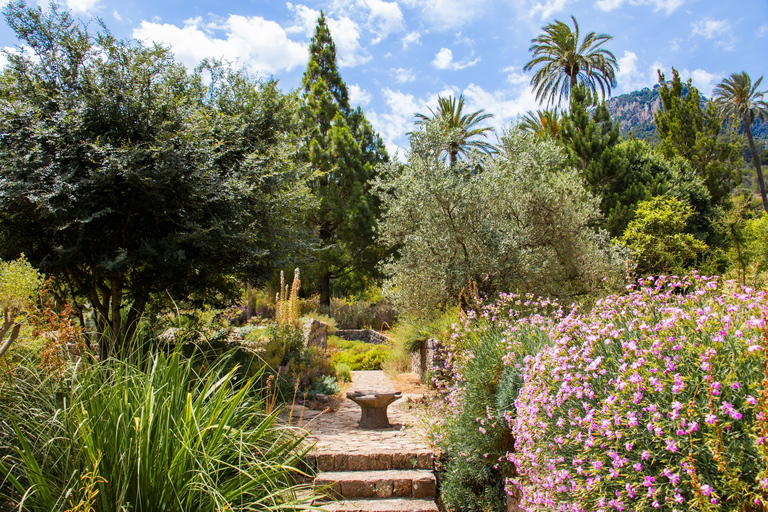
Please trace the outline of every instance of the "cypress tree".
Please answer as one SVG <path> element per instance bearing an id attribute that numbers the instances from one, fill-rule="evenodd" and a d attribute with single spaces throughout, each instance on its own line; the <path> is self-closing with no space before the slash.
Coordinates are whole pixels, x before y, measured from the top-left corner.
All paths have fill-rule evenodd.
<path id="1" fill-rule="evenodd" d="M 710 102 L 704 108 L 698 90 L 692 86 L 690 78 L 685 85 L 680 78 L 678 71 L 673 68 L 673 80 L 667 83 L 663 73 L 659 72 L 659 79 L 661 86 L 659 90 L 662 102 L 662 109 L 658 110 L 654 116 L 658 134 L 661 139 L 659 149 L 665 157 L 682 156 L 704 182 L 714 204 L 729 208 L 731 189 L 741 181 L 738 172 L 742 162 L 739 153 L 738 145 L 731 141 L 723 141 L 718 139 L 722 129 L 722 125 L 714 105 Z"/>
<path id="2" fill-rule="evenodd" d="M 310 58 L 303 80 L 303 116 L 306 138 L 306 158 L 314 174 L 311 186 L 319 205 L 309 221 L 318 229 L 321 245 L 311 271 L 318 279 L 321 304 L 330 306 L 331 284 L 334 279 L 354 275 L 363 281 L 376 275 L 376 266 L 382 254 L 375 244 L 376 224 L 380 209 L 380 201 L 370 191 L 377 164 L 388 161 L 388 157 L 379 135 L 375 133 L 360 108 L 350 109 L 348 91 L 336 66 L 336 49 L 322 11 L 310 47 Z"/>

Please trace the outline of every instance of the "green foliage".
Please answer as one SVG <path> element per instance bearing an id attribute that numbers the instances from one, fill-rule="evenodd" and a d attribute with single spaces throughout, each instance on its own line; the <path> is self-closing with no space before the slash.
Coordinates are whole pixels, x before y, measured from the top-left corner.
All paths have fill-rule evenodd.
<path id="1" fill-rule="evenodd" d="M 664 74 L 660 72 L 659 79 L 661 86 L 659 90 L 663 107 L 657 111 L 654 117 L 661 142 L 658 149 L 668 158 L 674 155 L 682 156 L 691 166 L 696 174 L 704 181 L 712 201 L 716 205 L 729 206 L 731 189 L 738 184 L 739 176 L 737 172 L 741 165 L 738 144 L 731 141 L 723 142 L 717 139 L 721 132 L 722 125 L 713 103 L 707 104 L 706 108 L 702 108 L 699 92 L 691 83 L 690 78 L 685 85 L 681 80 L 678 72 L 673 67 L 673 78 L 671 82 L 665 82 Z"/>
<path id="2" fill-rule="evenodd" d="M 366 299 L 347 298 L 343 299 L 333 298 L 329 307 L 318 307 L 320 312 L 324 315 L 331 317 L 338 329 L 372 329 L 382 331 L 394 325 L 397 318 L 397 313 L 392 305 L 387 299 L 374 301 Z"/>
<path id="3" fill-rule="evenodd" d="M 505 409 L 496 409 L 496 389 L 502 379 L 504 347 L 502 333 L 497 331 L 483 333 L 474 345 L 473 358 L 465 368 L 462 407 L 458 415 L 447 419 L 445 427 L 447 434 L 441 444 L 448 456 L 446 464 L 438 469 L 442 474 L 441 496 L 449 511 L 483 512 L 487 511 L 502 512 L 506 510 L 504 485 L 505 477 L 512 476 L 513 466 L 504 456 L 515 445 L 509 428 L 502 427 Z"/>
<path id="4" fill-rule="evenodd" d="M 337 382 L 337 378 L 332 375 L 325 375 L 312 382 L 307 393 L 307 399 L 314 399 L 319 394 L 330 396 L 332 396 L 338 393 L 340 389 Z"/>
<path id="5" fill-rule="evenodd" d="M 309 224 L 320 233 L 321 250 L 316 253 L 314 266 L 308 268 L 309 282 L 318 284 L 322 305 L 329 306 L 331 294 L 331 281 L 352 273 L 373 276 L 382 253 L 375 245 L 376 220 L 380 207 L 378 199 L 370 193 L 371 181 L 375 178 L 375 164 L 388 161 L 388 157 L 380 137 L 375 133 L 359 107 L 354 110 L 350 109 L 347 89 L 336 67 L 336 50 L 322 12 L 310 45 L 310 59 L 302 81 L 303 91 L 302 117 L 305 135 L 305 155 L 313 173 L 310 187 L 319 204 L 309 217 Z"/>
<path id="6" fill-rule="evenodd" d="M 747 137 L 751 155 L 751 159 L 756 171 L 758 186 L 763 204 L 764 211 L 768 214 L 768 196 L 766 191 L 760 158 L 753 139 L 752 126 L 756 121 L 765 123 L 768 119 L 768 103 L 764 99 L 766 92 L 757 90 L 763 79 L 762 75 L 753 84 L 750 75 L 743 71 L 739 73 L 734 73 L 729 77 L 724 79 L 714 90 L 715 102 L 721 115 L 725 118 L 740 124 Z"/>
<path id="7" fill-rule="evenodd" d="M 346 365 L 352 370 L 382 370 L 382 364 L 388 359 L 390 351 L 389 347 L 385 345 L 373 344 L 357 341 L 353 341 L 343 340 L 334 336 L 328 338 L 329 349 L 331 353 L 330 360 L 330 364 L 335 367 L 340 364 Z"/>
<path id="8" fill-rule="evenodd" d="M 518 127 L 523 130 L 528 131 L 539 137 L 551 137 L 556 139 L 559 135 L 561 124 L 561 116 L 557 107 L 552 110 L 539 110 L 535 112 L 529 111 L 521 118 Z"/>
<path id="9" fill-rule="evenodd" d="M 650 200 L 642 202 L 638 205 L 635 218 L 628 226 L 621 240 L 630 248 L 633 261 L 636 265 L 635 272 L 640 276 L 678 273 L 694 262 L 698 254 L 706 250 L 707 246 L 703 242 L 684 232 L 687 220 L 692 214 L 691 207 L 677 198 L 658 196 Z"/>
<path id="10" fill-rule="evenodd" d="M 12 261 L 0 261 L 0 310 L 2 314 L 2 324 L 0 328 L 0 359 L 7 351 L 13 342 L 18 338 L 21 329 L 23 315 L 28 312 L 35 299 L 42 280 L 38 271 L 30 265 L 23 254 L 20 258 Z"/>
<path id="11" fill-rule="evenodd" d="M 4 402 L 3 418 L 13 425 L 19 441 L 16 455 L 3 458 L 0 468 L 18 490 L 13 500 L 24 500 L 19 509 L 34 511 L 63 511 L 93 500 L 94 509 L 102 511 L 143 510 L 302 510 L 306 505 L 298 496 L 294 478 L 302 476 L 298 468 L 306 449 L 294 432 L 277 424 L 277 413 L 265 414 L 263 401 L 257 399 L 252 378 L 236 389 L 229 384 L 233 374 L 222 371 L 222 362 L 199 374 L 194 373 L 194 360 L 186 360 L 178 351 L 170 354 L 154 353 L 143 359 L 96 363 L 84 359 L 67 373 L 60 400 L 41 374 L 25 380 L 38 382 L 23 395 L 37 406 L 29 411 L 9 410 Z M 12 398 L 21 399 L 14 387 L 3 390 Z"/>
<path id="12" fill-rule="evenodd" d="M 430 339 L 434 339 L 440 342 L 447 342 L 453 332 L 454 324 L 460 321 L 460 309 L 457 307 L 446 310 L 431 320 L 414 319 L 397 324 L 389 334 L 408 354 L 418 351 L 423 343 Z"/>
<path id="13" fill-rule="evenodd" d="M 455 303 L 462 289 L 476 282 L 479 295 L 492 296 L 500 291 L 523 290 L 563 297 L 573 297 L 600 288 L 604 277 L 612 284 L 621 276 L 621 258 L 613 252 L 606 235 L 591 229 L 597 215 L 595 200 L 582 188 L 577 174 L 564 168 L 564 157 L 554 141 L 536 139 L 533 135 L 514 129 L 503 134 L 498 154 L 485 159 L 483 167 L 474 157 L 460 160 L 453 166 L 447 166 L 438 158 L 444 144 L 442 128 L 436 123 L 429 123 L 411 136 L 411 147 L 406 165 L 391 164 L 383 169 L 378 191 L 386 208 L 380 224 L 381 240 L 388 246 L 398 248 L 400 258 L 386 263 L 385 270 L 389 276 L 388 287 L 398 311 L 406 315 L 429 317 L 436 309 L 444 309 Z"/>
<path id="14" fill-rule="evenodd" d="M 517 473 L 507 454 L 514 450 L 515 441 L 508 424 L 515 415 L 515 401 L 523 383 L 520 372 L 524 358 L 536 353 L 547 340 L 547 329 L 543 328 L 543 316 L 553 303 L 537 300 L 530 296 L 522 297 L 504 293 L 495 304 L 478 305 L 477 311 L 471 311 L 454 329 L 451 336 L 441 346 L 442 370 L 438 372 L 442 423 L 437 432 L 438 445 L 445 455 L 438 469 L 441 474 L 441 495 L 448 511 L 455 512 L 506 511 L 506 480 Z M 529 320 L 518 321 L 522 311 L 529 308 L 537 312 Z"/>
<path id="15" fill-rule="evenodd" d="M 547 100 L 547 104 L 554 103 L 556 96 L 560 102 L 564 97 L 568 97 L 580 83 L 595 96 L 599 87 L 602 96 L 610 95 L 611 87 L 616 87 L 615 70 L 618 66 L 615 56 L 610 51 L 600 47 L 613 38 L 609 34 L 590 32 L 580 41 L 580 29 L 575 17 L 571 16 L 574 26 L 573 30 L 565 23 L 558 20 L 543 27 L 543 33 L 532 40 L 530 50 L 534 56 L 523 68 L 526 72 L 538 67 L 531 81 L 538 101 Z"/>
<path id="16" fill-rule="evenodd" d="M 336 363 L 334 366 L 335 371 L 339 382 L 352 382 L 351 370 L 350 365 L 343 363 Z"/>
<path id="17" fill-rule="evenodd" d="M 312 236 L 294 221 L 309 200 L 286 123 L 295 114 L 295 101 L 278 93 L 275 81 L 257 83 L 245 74 L 206 64 L 213 84 L 204 86 L 201 72 L 190 74 L 162 47 L 115 39 L 104 29 L 95 34 L 57 7 L 44 11 L 15 1 L 5 6 L 6 19 L 29 52 L 11 53 L 0 83 L 0 128 L 5 135 L 0 152 L 0 255 L 16 258 L 23 251 L 35 267 L 56 278 L 55 292 L 60 303 L 72 303 L 78 313 L 84 315 L 85 302 L 90 302 L 100 333 L 112 333 L 103 339 L 102 357 L 108 357 L 113 342 L 129 338 L 147 304 L 161 294 L 200 302 L 220 303 L 222 291 L 235 293 L 237 282 L 233 276 L 249 282 L 272 273 L 272 264 L 307 245 Z"/>
<path id="18" fill-rule="evenodd" d="M 479 124 L 493 117 L 493 114 L 487 113 L 482 110 L 463 115 L 464 99 L 463 93 L 458 99 L 454 97 L 438 97 L 438 106 L 436 111 L 429 109 L 431 116 L 419 113 L 415 114 L 417 127 L 430 122 L 439 122 L 445 131 L 445 146 L 442 151 L 447 153 L 449 165 L 454 165 L 460 155 L 466 157 L 470 152 L 485 153 L 489 154 L 495 151 L 494 145 L 481 140 L 469 140 L 478 136 L 487 137 L 488 132 L 494 132 L 493 127 L 478 127 Z"/>

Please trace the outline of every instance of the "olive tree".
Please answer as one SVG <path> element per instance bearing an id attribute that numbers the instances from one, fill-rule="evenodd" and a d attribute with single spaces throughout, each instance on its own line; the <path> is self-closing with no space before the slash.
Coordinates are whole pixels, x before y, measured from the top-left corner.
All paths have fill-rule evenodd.
<path id="1" fill-rule="evenodd" d="M 380 225 L 380 238 L 389 246 L 398 248 L 399 256 L 384 265 L 389 278 L 388 285 L 400 307 L 408 314 L 426 315 L 455 301 L 463 288 L 475 285 L 479 294 L 488 296 L 501 292 L 527 292 L 570 299 L 595 291 L 606 277 L 611 283 L 621 279 L 622 258 L 612 246 L 606 233 L 594 230 L 591 225 L 599 215 L 596 201 L 583 187 L 575 171 L 565 167 L 565 156 L 555 142 L 536 137 L 516 128 L 505 131 L 501 138 L 497 154 L 480 159 L 468 158 L 450 166 L 440 159 L 442 129 L 437 121 L 427 124 L 411 136 L 411 147 L 405 164 L 391 163 L 386 167 L 378 184 L 378 190 L 386 210 Z"/>

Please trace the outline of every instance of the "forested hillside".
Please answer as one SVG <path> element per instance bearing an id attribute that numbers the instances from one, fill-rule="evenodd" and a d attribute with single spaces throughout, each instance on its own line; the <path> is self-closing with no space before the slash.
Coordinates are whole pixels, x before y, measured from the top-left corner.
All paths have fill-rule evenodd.
<path id="1" fill-rule="evenodd" d="M 646 140 L 655 146 L 659 141 L 653 117 L 654 112 L 661 107 L 661 100 L 658 90 L 660 85 L 656 84 L 653 89 L 645 87 L 641 90 L 613 97 L 607 100 L 606 103 L 612 119 L 619 122 L 621 135 L 625 138 L 634 133 L 635 138 Z M 754 138 L 768 141 L 768 123 L 761 123 L 757 120 L 752 128 Z M 707 98 L 702 96 L 702 101 L 706 102 Z"/>

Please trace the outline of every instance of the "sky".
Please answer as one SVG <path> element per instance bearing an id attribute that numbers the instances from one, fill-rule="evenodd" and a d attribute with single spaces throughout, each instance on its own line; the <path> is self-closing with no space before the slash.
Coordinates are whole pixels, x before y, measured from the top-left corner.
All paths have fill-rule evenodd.
<path id="1" fill-rule="evenodd" d="M 99 17 L 116 37 L 159 43 L 172 48 L 180 62 L 191 68 L 207 57 L 224 59 L 260 77 L 277 79 L 284 92 L 299 88 L 308 59 L 308 47 L 321 9 L 324 13 L 336 46 L 339 70 L 349 90 L 352 105 L 360 105 L 375 129 L 381 134 L 391 155 L 408 149 L 407 133 L 413 129 L 414 112 L 426 113 L 437 104 L 437 97 L 464 94 L 467 113 L 482 109 L 494 115 L 490 123 L 498 133 L 528 111 L 540 108 L 529 82 L 533 72 L 522 71 L 530 56 L 531 39 L 540 34 L 544 25 L 559 20 L 572 24 L 571 15 L 577 19 L 582 34 L 594 31 L 614 36 L 603 46 L 616 56 L 619 66 L 613 96 L 656 85 L 658 68 L 670 76 L 673 66 L 707 96 L 725 76 L 744 70 L 755 79 L 768 73 L 768 0 L 291 0 L 75 0 L 60 0 L 61 5 L 84 22 Z M 0 47 L 12 50 L 18 43 L 13 32 L 4 22 L 0 28 Z M 30 3 L 48 4 L 48 0 L 26 0 Z M 768 78 L 760 89 L 768 90 Z"/>

